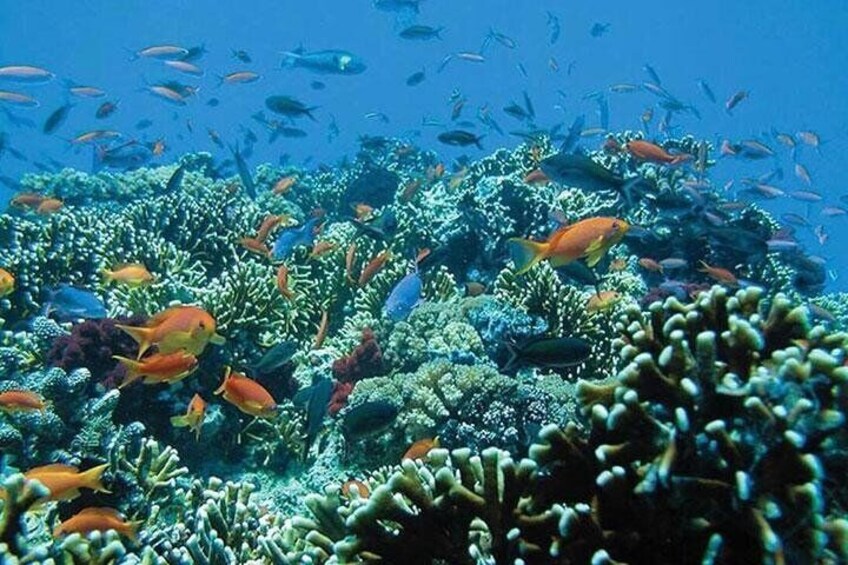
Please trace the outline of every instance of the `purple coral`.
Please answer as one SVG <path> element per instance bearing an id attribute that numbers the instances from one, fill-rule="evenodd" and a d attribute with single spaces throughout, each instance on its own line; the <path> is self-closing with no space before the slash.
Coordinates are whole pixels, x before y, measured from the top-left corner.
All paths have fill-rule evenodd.
<path id="1" fill-rule="evenodd" d="M 82 322 L 74 326 L 70 335 L 60 336 L 55 339 L 47 355 L 47 364 L 69 371 L 83 366 L 90 371 L 95 380 L 110 388 L 115 386 L 125 377 L 125 368 L 112 357 L 116 355 L 134 358 L 138 350 L 138 346 L 132 338 L 115 325 L 120 324 L 136 326 L 145 324 L 146 318 L 141 316 L 119 318 L 107 318 Z"/>

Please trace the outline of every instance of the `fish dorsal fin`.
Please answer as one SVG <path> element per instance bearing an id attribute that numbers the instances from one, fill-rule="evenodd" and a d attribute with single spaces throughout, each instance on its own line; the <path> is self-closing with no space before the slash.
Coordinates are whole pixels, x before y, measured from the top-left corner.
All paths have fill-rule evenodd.
<path id="1" fill-rule="evenodd" d="M 77 516 L 97 515 L 100 516 L 108 516 L 122 522 L 124 517 L 120 512 L 113 508 L 107 507 L 87 507 L 77 513 Z"/>
<path id="2" fill-rule="evenodd" d="M 158 325 L 162 323 L 171 317 L 175 312 L 184 307 L 180 306 L 174 306 L 156 314 L 148 320 L 145 327 L 153 327 Z"/>
<path id="3" fill-rule="evenodd" d="M 55 463 L 42 466 L 32 469 L 31 469 L 26 473 L 37 472 L 61 472 L 78 473 L 79 471 L 78 467 L 73 466 L 60 463 Z"/>
<path id="4" fill-rule="evenodd" d="M 131 262 L 127 263 L 118 263 L 114 265 L 111 270 L 113 271 L 117 271 L 128 268 L 145 268 L 144 264 L 137 262 Z"/>

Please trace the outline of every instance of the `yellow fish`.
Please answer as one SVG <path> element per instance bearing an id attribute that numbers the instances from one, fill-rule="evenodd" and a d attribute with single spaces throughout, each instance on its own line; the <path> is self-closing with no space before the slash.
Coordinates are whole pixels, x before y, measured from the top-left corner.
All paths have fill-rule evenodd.
<path id="1" fill-rule="evenodd" d="M 134 287 L 146 285 L 155 281 L 155 278 L 142 263 L 128 263 L 126 264 L 118 264 L 114 266 L 112 270 L 103 268 L 101 272 L 106 282 L 116 281 Z"/>
<path id="2" fill-rule="evenodd" d="M 10 294 L 14 291 L 15 285 L 15 279 L 13 275 L 4 269 L 0 268 L 0 297 L 6 296 Z"/>
<path id="3" fill-rule="evenodd" d="M 164 354 L 173 353 L 181 349 L 193 355 L 198 355 L 202 353 L 208 343 L 222 344 L 226 340 L 216 332 L 216 320 L 203 309 L 192 306 L 176 306 L 165 310 L 154 316 L 142 327 L 136 327 L 121 325 L 115 325 L 131 336 L 139 345 L 138 360 L 152 346 L 157 346 L 159 353 Z"/>

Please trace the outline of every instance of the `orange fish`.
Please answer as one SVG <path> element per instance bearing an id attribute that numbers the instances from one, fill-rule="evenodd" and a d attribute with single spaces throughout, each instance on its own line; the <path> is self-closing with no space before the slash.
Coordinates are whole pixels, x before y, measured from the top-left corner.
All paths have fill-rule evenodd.
<path id="1" fill-rule="evenodd" d="M 146 285 L 155 281 L 155 278 L 142 263 L 128 263 L 124 264 L 117 264 L 110 270 L 103 268 L 101 272 L 106 282 L 115 281 L 134 287 Z"/>
<path id="2" fill-rule="evenodd" d="M 313 346 L 313 349 L 319 349 L 323 344 L 328 332 L 329 324 L 328 312 L 325 309 L 322 313 L 321 321 L 320 321 Z"/>
<path id="3" fill-rule="evenodd" d="M 313 259 L 325 254 L 330 251 L 336 247 L 336 243 L 329 241 L 319 241 L 314 244 L 313 248 L 310 253 L 309 258 Z"/>
<path id="4" fill-rule="evenodd" d="M 638 160 L 662 164 L 675 165 L 691 160 L 692 156 L 688 154 L 672 155 L 667 152 L 661 147 L 652 143 L 642 140 L 631 140 L 625 144 L 626 150 Z"/>
<path id="5" fill-rule="evenodd" d="M 298 179 L 296 175 L 291 175 L 280 178 L 274 185 L 272 189 L 273 194 L 280 195 L 288 193 L 297 181 Z"/>
<path id="6" fill-rule="evenodd" d="M 424 460 L 431 449 L 439 447 L 439 442 L 438 438 L 425 438 L 416 441 L 410 446 L 403 456 L 401 460 L 410 459 L 414 460 L 419 459 Z"/>
<path id="7" fill-rule="evenodd" d="M 638 260 L 638 264 L 644 268 L 649 271 L 663 273 L 663 268 L 661 264 L 653 259 L 645 257 Z"/>
<path id="8" fill-rule="evenodd" d="M 519 238 L 511 238 L 509 242 L 510 254 L 519 274 L 523 273 L 542 260 L 549 259 L 552 266 L 557 267 L 565 265 L 579 258 L 587 257 L 586 265 L 593 268 L 610 248 L 621 240 L 629 229 L 629 224 L 623 220 L 609 217 L 596 217 L 580 221 L 574 224 L 557 229 L 545 243 Z"/>
<path id="9" fill-rule="evenodd" d="M 532 185 L 543 185 L 549 183 L 550 179 L 544 174 L 541 169 L 538 168 L 533 170 L 526 174 L 523 180 L 524 183 Z"/>
<path id="10" fill-rule="evenodd" d="M 49 490 L 50 494 L 44 500 L 56 501 L 63 500 L 70 500 L 80 495 L 80 489 L 85 488 L 100 492 L 109 492 L 102 483 L 102 476 L 109 464 L 103 464 L 79 473 L 78 467 L 61 464 L 51 464 L 32 468 L 24 473 L 26 480 L 37 480 Z"/>
<path id="11" fill-rule="evenodd" d="M 102 532 L 113 530 L 134 541 L 136 541 L 137 529 L 142 522 L 128 522 L 117 510 L 107 507 L 87 507 L 63 522 L 54 529 L 53 536 L 57 538 L 67 534 L 78 533 L 84 535 L 95 531 Z"/>
<path id="12" fill-rule="evenodd" d="M 196 433 L 196 440 L 199 440 L 200 431 L 204 421 L 207 404 L 200 395 L 196 393 L 191 400 L 189 404 L 185 415 L 181 416 L 174 416 L 169 420 L 174 427 L 188 427 Z"/>
<path id="13" fill-rule="evenodd" d="M 46 198 L 37 206 L 36 211 L 38 214 L 45 215 L 53 213 L 59 211 L 63 207 L 63 203 L 61 200 L 54 198 Z"/>
<path id="14" fill-rule="evenodd" d="M 144 378 L 144 384 L 172 383 L 180 381 L 197 369 L 198 361 L 194 355 L 182 350 L 178 350 L 167 354 L 156 353 L 138 361 L 118 356 L 112 356 L 127 368 L 127 375 L 118 388 L 124 387 L 140 378 Z"/>
<path id="15" fill-rule="evenodd" d="M 257 239 L 248 237 L 243 237 L 238 240 L 238 243 L 249 252 L 258 254 L 264 256 L 268 256 L 270 252 L 269 248 L 261 241 Z"/>
<path id="16" fill-rule="evenodd" d="M 282 222 L 288 218 L 284 215 L 268 215 L 263 220 L 257 232 L 255 240 L 264 243 L 268 236 L 271 230 Z"/>
<path id="17" fill-rule="evenodd" d="M 387 250 L 381 252 L 376 256 L 364 267 L 359 276 L 358 284 L 361 288 L 366 285 L 384 266 L 386 262 L 390 259 L 391 253 Z"/>
<path id="18" fill-rule="evenodd" d="M 159 353 L 167 354 L 183 349 L 188 353 L 195 355 L 202 353 L 208 343 L 222 344 L 226 340 L 216 332 L 216 323 L 214 318 L 204 310 L 193 306 L 177 306 L 164 310 L 153 317 L 142 327 L 136 327 L 121 325 L 115 325 L 131 336 L 139 345 L 138 360 L 153 345 L 158 346 Z"/>
<path id="19" fill-rule="evenodd" d="M 738 286 L 738 281 L 735 275 L 728 270 L 723 268 L 710 266 L 705 261 L 700 261 L 702 268 L 698 271 L 708 274 L 710 277 L 719 282 L 731 286 Z"/>
<path id="20" fill-rule="evenodd" d="M 278 289 L 282 296 L 288 300 L 293 300 L 295 295 L 289 288 L 288 284 L 289 274 L 288 268 L 282 263 L 277 270 L 276 283 Z"/>
<path id="21" fill-rule="evenodd" d="M 223 394 L 223 398 L 245 413 L 260 418 L 274 418 L 277 413 L 277 404 L 267 390 L 257 382 L 241 374 L 232 372 L 230 367 L 226 367 L 223 384 L 213 393 L 217 395 Z"/>
<path id="22" fill-rule="evenodd" d="M 365 203 L 358 203 L 353 205 L 354 213 L 356 218 L 363 221 L 369 219 L 373 215 L 374 209 L 373 207 Z"/>
<path id="23" fill-rule="evenodd" d="M 17 208 L 26 208 L 35 209 L 45 200 L 45 196 L 37 193 L 29 192 L 17 193 L 10 201 L 10 205 Z"/>
<path id="24" fill-rule="evenodd" d="M 423 180 L 420 178 L 411 180 L 405 184 L 398 198 L 401 203 L 407 203 L 411 201 L 417 193 L 423 184 Z"/>
<path id="25" fill-rule="evenodd" d="M 10 294 L 14 291 L 15 285 L 15 279 L 13 275 L 8 271 L 4 269 L 0 268 L 0 297 L 6 296 Z"/>
<path id="26" fill-rule="evenodd" d="M 25 390 L 10 390 L 0 393 L 0 411 L 10 414 L 18 412 L 40 411 L 44 412 L 45 404 L 41 396 L 33 391 Z"/>
<path id="27" fill-rule="evenodd" d="M 620 299 L 621 297 L 619 293 L 614 291 L 603 291 L 593 294 L 589 299 L 587 305 L 587 312 L 602 312 L 610 310 Z"/>
<path id="28" fill-rule="evenodd" d="M 619 272 L 625 270 L 627 267 L 627 260 L 622 258 L 617 258 L 610 263 L 609 270 L 613 272 Z"/>
<path id="29" fill-rule="evenodd" d="M 353 278 L 353 270 L 356 258 L 356 253 L 357 247 L 356 243 L 351 243 L 346 253 L 345 260 L 345 270 L 347 283 L 351 285 L 355 284 L 355 280 Z"/>
<path id="30" fill-rule="evenodd" d="M 347 498 L 353 498 L 352 489 L 355 486 L 360 498 L 367 499 L 370 495 L 370 488 L 364 483 L 356 479 L 348 479 L 341 487 L 341 494 Z"/>

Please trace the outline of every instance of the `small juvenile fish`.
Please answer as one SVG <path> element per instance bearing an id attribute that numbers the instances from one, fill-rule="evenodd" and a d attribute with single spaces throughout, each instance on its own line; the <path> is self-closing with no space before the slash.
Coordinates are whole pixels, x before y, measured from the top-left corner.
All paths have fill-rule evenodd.
<path id="1" fill-rule="evenodd" d="M 256 238 L 246 237 L 238 239 L 238 243 L 245 249 L 250 252 L 267 257 L 269 255 L 270 251 L 266 244 Z"/>
<path id="2" fill-rule="evenodd" d="M 298 179 L 297 175 L 288 175 L 290 176 L 285 176 L 276 181 L 272 189 L 273 194 L 280 195 L 287 194 L 296 183 Z"/>
<path id="3" fill-rule="evenodd" d="M 723 268 L 710 266 L 706 262 L 701 261 L 702 268 L 698 271 L 708 274 L 710 277 L 719 282 L 731 286 L 738 286 L 738 281 L 735 275 L 728 270 Z"/>
<path id="4" fill-rule="evenodd" d="M 371 259 L 361 272 L 358 281 L 358 286 L 363 287 L 383 268 L 385 264 L 391 257 L 391 253 L 387 250 L 381 252 Z"/>
<path id="5" fill-rule="evenodd" d="M 46 134 L 50 134 L 56 131 L 65 121 L 73 105 L 69 104 L 64 104 L 53 112 L 50 115 L 45 121 L 42 131 Z"/>
<path id="6" fill-rule="evenodd" d="M 414 460 L 419 459 L 424 460 L 431 449 L 440 447 L 439 439 L 437 438 L 426 438 L 415 441 L 402 456 L 402 460 L 409 459 Z"/>
<path id="7" fill-rule="evenodd" d="M 419 85 L 425 80 L 426 76 L 425 72 L 423 69 L 420 71 L 418 71 L 412 74 L 407 78 L 405 82 L 407 86 L 413 87 Z"/>
<path id="8" fill-rule="evenodd" d="M 88 98 L 97 98 L 105 96 L 106 92 L 99 88 L 91 86 L 69 86 L 69 92 L 74 95 L 79 97 Z"/>
<path id="9" fill-rule="evenodd" d="M 160 85 L 149 86 L 147 90 L 155 96 L 178 106 L 186 106 L 186 101 L 184 96 L 177 91 L 167 86 Z"/>
<path id="10" fill-rule="evenodd" d="M 199 394 L 195 393 L 189 404 L 185 415 L 171 417 L 170 421 L 173 427 L 186 427 L 195 432 L 198 441 L 201 429 L 204 422 L 207 404 Z"/>
<path id="11" fill-rule="evenodd" d="M 460 52 L 456 53 L 456 57 L 463 60 L 473 62 L 481 63 L 485 62 L 485 57 L 479 53 L 469 52 Z"/>
<path id="12" fill-rule="evenodd" d="M 602 291 L 599 293 L 594 293 L 589 299 L 586 307 L 588 312 L 604 312 L 608 311 L 621 299 L 621 295 L 615 291 Z"/>
<path id="13" fill-rule="evenodd" d="M 440 32 L 444 29 L 441 27 L 435 28 L 425 25 L 413 25 L 404 29 L 399 33 L 399 37 L 409 40 L 418 40 L 427 41 L 433 39 L 441 39 Z"/>

